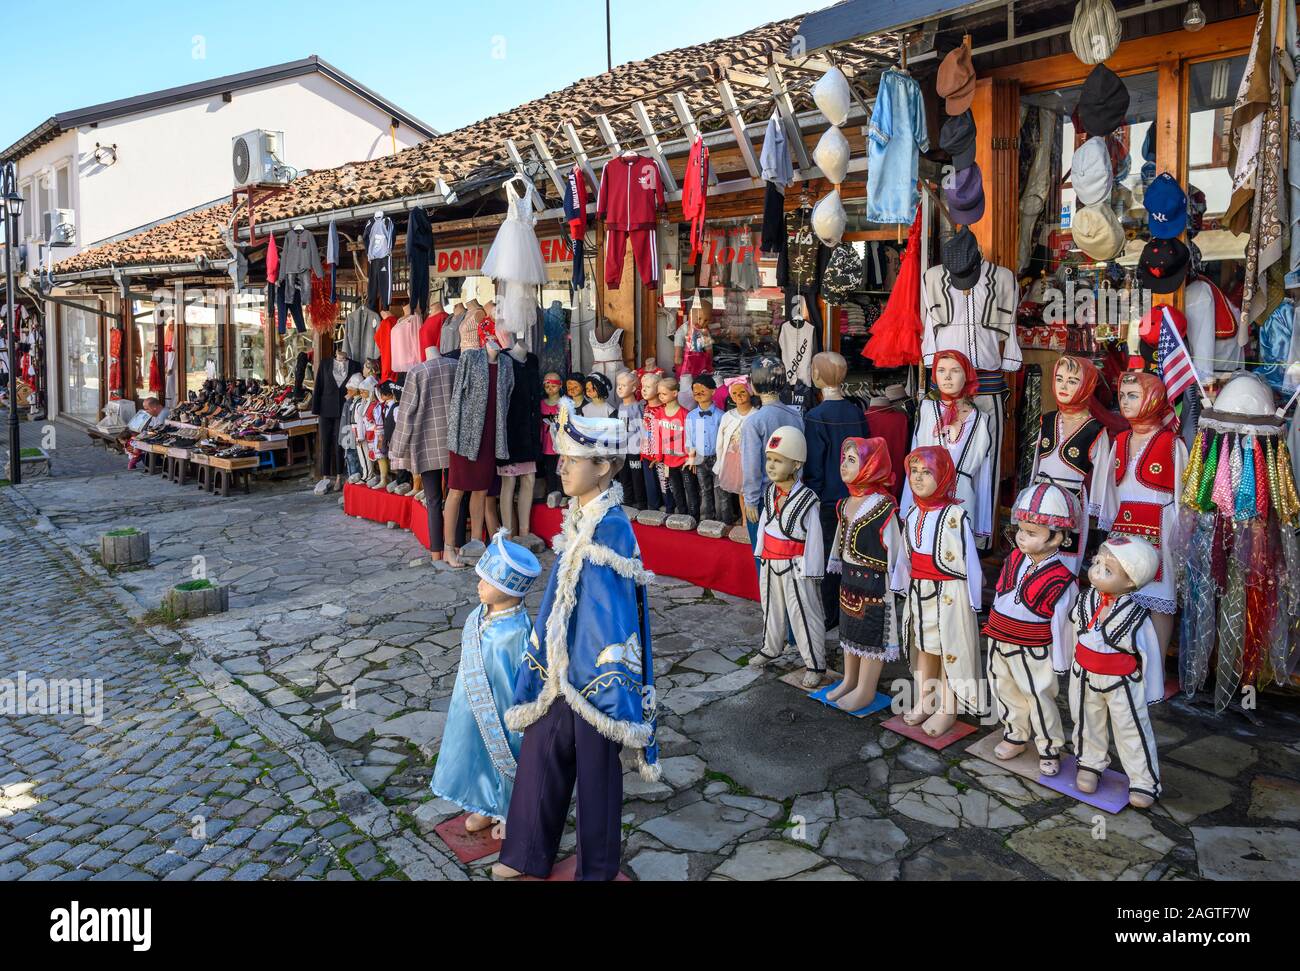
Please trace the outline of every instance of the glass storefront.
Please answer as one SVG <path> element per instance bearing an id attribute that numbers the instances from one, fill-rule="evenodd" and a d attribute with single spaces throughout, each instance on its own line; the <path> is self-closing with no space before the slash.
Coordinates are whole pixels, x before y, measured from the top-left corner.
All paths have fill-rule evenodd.
<path id="1" fill-rule="evenodd" d="M 93 422 L 98 421 L 101 398 L 101 376 L 102 358 L 101 317 L 83 310 L 66 306 L 60 308 L 60 329 L 61 367 L 60 408 L 66 414 L 82 421 Z"/>
<path id="2" fill-rule="evenodd" d="M 185 321 L 184 334 L 185 344 L 182 355 L 182 372 L 184 376 L 184 389 L 186 393 L 199 391 L 204 381 L 221 374 L 220 345 L 220 326 L 223 322 L 224 307 L 208 291 L 191 291 L 186 294 L 184 306 Z"/>
<path id="3" fill-rule="evenodd" d="M 233 318 L 234 346 L 234 374 L 237 379 L 265 381 L 267 377 L 266 370 L 266 326 L 263 317 L 266 301 L 263 292 L 243 291 L 234 297 Z"/>
<path id="4" fill-rule="evenodd" d="M 165 398 L 164 362 L 156 356 L 158 334 L 162 312 L 156 303 L 145 301 L 132 301 L 132 315 L 135 338 L 135 386 L 134 395 L 139 402 L 150 396 Z"/>

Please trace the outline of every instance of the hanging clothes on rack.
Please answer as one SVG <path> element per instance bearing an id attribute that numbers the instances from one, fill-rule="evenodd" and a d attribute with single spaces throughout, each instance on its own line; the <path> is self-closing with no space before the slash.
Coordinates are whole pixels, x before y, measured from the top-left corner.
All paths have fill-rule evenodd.
<path id="1" fill-rule="evenodd" d="M 392 285 L 391 264 L 391 254 L 395 233 L 393 221 L 381 212 L 377 213 L 367 225 L 363 235 L 366 244 L 368 263 L 367 305 L 377 312 L 386 309 L 391 302 Z"/>
<path id="2" fill-rule="evenodd" d="M 919 199 L 917 186 L 919 152 L 930 150 L 922 91 L 916 81 L 904 71 L 890 68 L 882 73 L 868 131 L 867 221 L 889 224 L 910 224 L 915 217 Z"/>
<path id="3" fill-rule="evenodd" d="M 535 230 L 537 208 L 534 203 L 541 199 L 531 181 L 516 177 L 507 181 L 505 186 L 508 204 L 507 217 L 501 225 L 483 264 L 482 273 L 498 282 L 499 291 L 496 303 L 496 321 L 499 326 L 519 339 L 527 338 L 535 321 L 537 301 L 535 288 L 547 282 L 546 269 Z"/>
<path id="4" fill-rule="evenodd" d="M 694 265 L 703 248 L 703 231 L 707 207 L 707 192 L 709 181 L 709 152 L 702 135 L 696 135 L 689 152 L 684 178 L 681 201 L 683 217 L 690 225 L 690 253 L 687 265 Z"/>

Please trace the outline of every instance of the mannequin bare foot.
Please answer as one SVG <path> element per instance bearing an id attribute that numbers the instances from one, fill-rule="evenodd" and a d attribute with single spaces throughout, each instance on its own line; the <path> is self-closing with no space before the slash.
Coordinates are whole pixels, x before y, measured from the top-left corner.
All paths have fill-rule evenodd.
<path id="1" fill-rule="evenodd" d="M 443 561 L 443 554 L 440 550 L 436 552 L 430 552 L 430 560 L 435 563 Z"/>
<path id="2" fill-rule="evenodd" d="M 1154 804 L 1154 798 L 1148 794 L 1134 791 L 1130 791 L 1129 796 L 1129 804 L 1135 808 L 1143 809 L 1148 808 Z"/>
<path id="3" fill-rule="evenodd" d="M 1051 758 L 1040 758 L 1039 763 L 1040 774 L 1049 777 L 1055 776 L 1059 773 L 1060 767 L 1059 759 Z"/>
<path id="4" fill-rule="evenodd" d="M 846 678 L 833 686 L 826 692 L 825 699 L 832 702 L 851 690 L 852 686 Z"/>
<path id="5" fill-rule="evenodd" d="M 1004 739 L 995 746 L 994 753 L 997 758 L 1001 760 L 1010 760 L 1020 755 L 1025 749 L 1025 743 L 1012 742 Z"/>
<path id="6" fill-rule="evenodd" d="M 1081 766 L 1076 774 L 1075 786 L 1080 792 L 1088 794 L 1095 793 L 1098 787 L 1099 773 Z"/>
<path id="7" fill-rule="evenodd" d="M 470 813 L 466 818 L 464 824 L 467 831 L 471 833 L 475 833 L 487 829 L 492 826 L 494 821 L 491 817 L 476 813 Z"/>
<path id="8" fill-rule="evenodd" d="M 923 723 L 922 728 L 926 735 L 932 738 L 936 738 L 944 734 L 951 729 L 956 720 L 956 714 L 942 711 L 937 711 Z"/>
<path id="9" fill-rule="evenodd" d="M 492 877 L 497 880 L 504 880 L 515 879 L 523 876 L 523 873 L 512 868 L 502 863 L 498 862 L 493 865 L 491 871 Z"/>
<path id="10" fill-rule="evenodd" d="M 909 711 L 902 716 L 904 723 L 910 726 L 915 726 L 919 724 L 927 718 L 929 714 L 925 708 L 924 702 L 921 701 Z"/>
<path id="11" fill-rule="evenodd" d="M 871 704 L 875 697 L 875 692 L 862 687 L 858 687 L 844 694 L 836 701 L 837 707 L 844 711 L 852 712 Z"/>
<path id="12" fill-rule="evenodd" d="M 448 566 L 455 569 L 464 568 L 467 564 L 460 560 L 457 554 L 458 551 L 453 548 L 446 548 L 443 553 L 443 557 Z"/>

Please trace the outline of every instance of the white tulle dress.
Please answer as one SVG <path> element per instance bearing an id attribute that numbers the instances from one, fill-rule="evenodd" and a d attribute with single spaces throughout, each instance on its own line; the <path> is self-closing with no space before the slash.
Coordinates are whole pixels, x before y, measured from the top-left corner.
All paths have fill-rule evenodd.
<path id="1" fill-rule="evenodd" d="M 482 267 L 482 273 L 497 282 L 496 320 L 498 328 L 503 328 L 518 337 L 526 334 L 535 322 L 537 315 L 537 296 L 534 288 L 547 282 L 547 272 L 535 231 L 537 190 L 530 181 L 521 194 L 516 188 L 516 178 L 505 183 L 510 207 L 506 218 L 498 231 Z"/>

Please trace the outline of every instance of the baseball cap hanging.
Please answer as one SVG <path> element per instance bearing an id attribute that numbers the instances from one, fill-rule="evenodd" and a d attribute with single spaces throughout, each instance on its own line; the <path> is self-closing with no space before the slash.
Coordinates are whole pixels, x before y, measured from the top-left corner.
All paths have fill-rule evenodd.
<path id="1" fill-rule="evenodd" d="M 1116 74 L 1103 64 L 1097 64 L 1083 84 L 1077 108 L 1080 123 L 1088 135 L 1105 137 L 1114 132 L 1124 121 L 1129 107 L 1130 99 L 1126 86 Z"/>
<path id="2" fill-rule="evenodd" d="M 1169 239 L 1180 235 L 1187 226 L 1188 207 L 1186 195 L 1173 176 L 1166 172 L 1159 175 L 1146 190 L 1144 197 L 1144 205 L 1147 211 L 1149 231 L 1154 239 Z"/>
<path id="3" fill-rule="evenodd" d="M 945 176 L 943 184 L 945 202 L 952 222 L 957 225 L 967 226 L 975 224 L 983 218 L 985 211 L 985 197 L 981 170 L 978 165 L 972 162 L 970 166 Z"/>
<path id="4" fill-rule="evenodd" d="M 1088 138 L 1075 152 L 1071 165 L 1071 184 L 1080 203 L 1087 205 L 1101 203 L 1109 198 L 1113 182 L 1110 155 L 1104 138 Z"/>
<path id="5" fill-rule="evenodd" d="M 964 43 L 948 54 L 940 64 L 936 78 L 936 93 L 946 101 L 946 113 L 951 116 L 960 115 L 969 108 L 973 100 L 976 78 L 971 58 L 970 48 Z"/>
<path id="6" fill-rule="evenodd" d="M 1190 253 L 1186 245 L 1175 238 L 1152 240 L 1146 244 L 1139 259 L 1138 272 L 1142 286 L 1156 293 L 1173 293 L 1184 281 L 1190 264 Z"/>
<path id="7" fill-rule="evenodd" d="M 1112 0 L 1078 0 L 1070 33 L 1071 46 L 1076 57 L 1085 64 L 1097 64 L 1108 59 L 1114 52 L 1120 40 L 1121 29 Z"/>
<path id="8" fill-rule="evenodd" d="M 940 148 L 951 156 L 955 170 L 962 170 L 970 167 L 974 163 L 976 148 L 975 144 L 976 128 L 971 112 L 967 110 L 946 120 L 941 129 L 939 139 Z"/>
<path id="9" fill-rule="evenodd" d="M 1105 203 L 1082 206 L 1074 214 L 1071 224 L 1071 231 L 1074 243 L 1092 260 L 1102 262 L 1113 260 L 1123 251 L 1127 238 L 1113 209 Z"/>
<path id="10" fill-rule="evenodd" d="M 949 274 L 954 286 L 963 290 L 970 289 L 978 280 L 983 262 L 982 254 L 973 233 L 969 229 L 963 228 L 943 244 L 941 253 L 942 263 Z"/>

